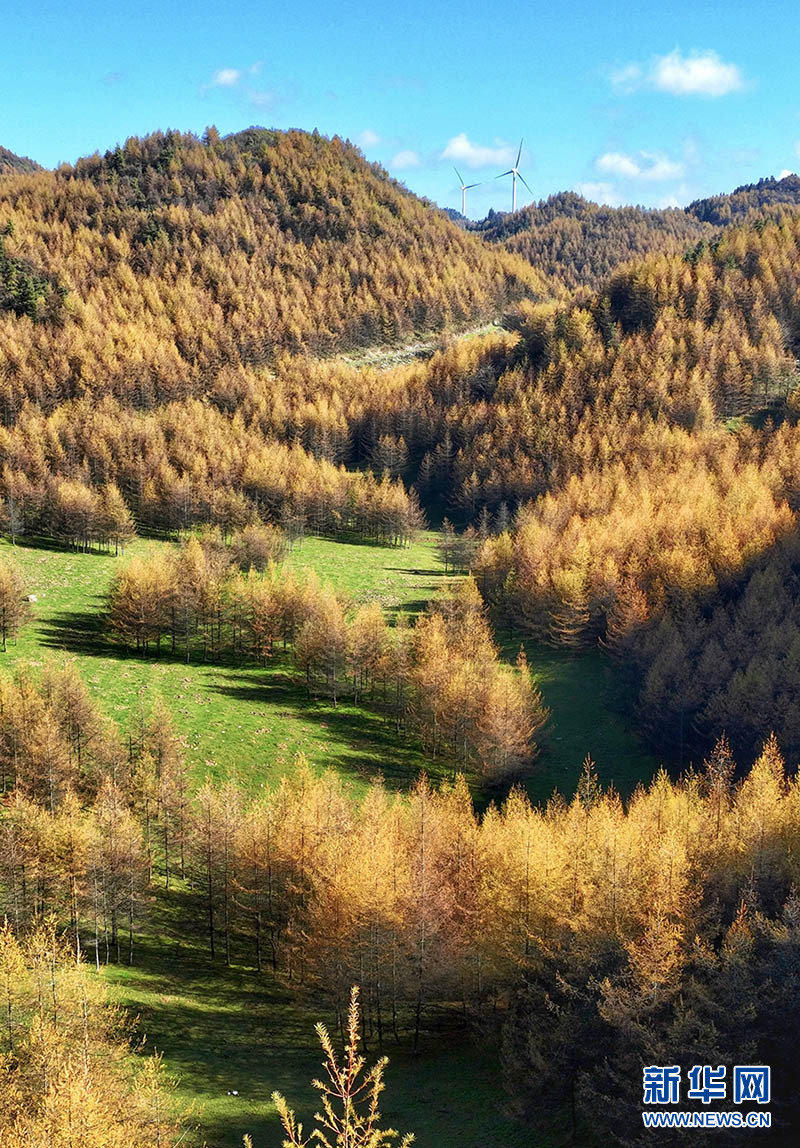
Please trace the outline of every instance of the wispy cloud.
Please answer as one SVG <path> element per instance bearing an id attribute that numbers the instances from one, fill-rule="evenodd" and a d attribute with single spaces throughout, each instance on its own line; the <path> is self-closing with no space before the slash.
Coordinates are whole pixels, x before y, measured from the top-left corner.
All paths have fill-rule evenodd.
<path id="1" fill-rule="evenodd" d="M 633 62 L 612 71 L 610 78 L 612 84 L 618 91 L 631 92 L 641 88 L 648 88 L 679 96 L 694 95 L 717 98 L 742 89 L 745 85 L 743 74 L 737 65 L 723 60 L 715 50 L 693 51 L 685 55 L 678 48 L 665 55 L 653 57 L 647 65 Z"/>
<path id="2" fill-rule="evenodd" d="M 217 70 L 213 73 L 210 81 L 203 86 L 206 91 L 217 88 L 235 92 L 252 106 L 259 109 L 272 108 L 278 101 L 278 93 L 273 90 L 265 90 L 253 87 L 250 81 L 252 77 L 256 77 L 260 75 L 263 69 L 263 63 L 259 60 L 244 68 L 225 67 Z"/>
<path id="3" fill-rule="evenodd" d="M 610 75 L 610 79 L 613 87 L 619 91 L 628 92 L 634 91 L 641 86 L 644 75 L 644 71 L 640 64 L 634 63 L 630 63 L 619 68 L 613 70 Z"/>
<path id="4" fill-rule="evenodd" d="M 466 133 L 463 132 L 449 140 L 441 155 L 441 159 L 448 159 L 473 169 L 513 163 L 515 156 L 512 146 L 498 139 L 494 141 L 494 146 L 484 146 L 471 142 Z"/>
<path id="5" fill-rule="evenodd" d="M 595 165 L 599 171 L 627 178 L 637 178 L 640 174 L 640 169 L 637 163 L 626 154 L 609 152 L 598 158 Z"/>
<path id="6" fill-rule="evenodd" d="M 217 87 L 233 87 L 237 85 L 243 74 L 241 70 L 233 68 L 222 68 L 213 73 L 210 86 Z"/>
<path id="7" fill-rule="evenodd" d="M 590 181 L 577 184 L 575 190 L 586 199 L 606 206 L 618 206 L 623 203 L 623 199 L 616 188 L 608 182 L 594 182 Z"/>
<path id="8" fill-rule="evenodd" d="M 266 109 L 274 107 L 279 98 L 277 92 L 270 90 L 259 90 L 247 88 L 244 93 L 247 99 L 252 106 L 259 109 Z"/>
<path id="9" fill-rule="evenodd" d="M 356 142 L 361 149 L 368 149 L 373 147 L 381 142 L 380 136 L 375 132 L 370 129 L 364 129 L 356 138 Z"/>
<path id="10" fill-rule="evenodd" d="M 671 159 L 662 153 L 655 153 L 640 151 L 634 155 L 618 152 L 606 152 L 595 161 L 596 170 L 604 174 L 635 181 L 660 182 L 681 178 L 684 174 L 684 165 Z"/>
<path id="11" fill-rule="evenodd" d="M 414 151 L 410 149 L 404 149 L 397 153 L 393 158 L 389 166 L 398 170 L 406 170 L 416 168 L 421 166 L 421 160 L 418 154 Z"/>

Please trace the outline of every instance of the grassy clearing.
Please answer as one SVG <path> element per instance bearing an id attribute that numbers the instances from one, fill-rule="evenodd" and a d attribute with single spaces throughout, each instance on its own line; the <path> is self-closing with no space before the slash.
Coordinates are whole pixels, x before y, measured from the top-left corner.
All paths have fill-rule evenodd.
<path id="1" fill-rule="evenodd" d="M 417 359 L 427 359 L 444 343 L 470 339 L 499 330 L 499 321 L 490 321 L 455 332 L 433 332 L 428 335 L 423 335 L 398 345 L 373 346 L 349 352 L 343 352 L 334 356 L 352 367 L 369 367 L 374 369 L 383 370 L 409 363 Z"/>
<path id="2" fill-rule="evenodd" d="M 659 765 L 638 736 L 629 718 L 621 711 L 612 666 L 598 649 L 575 653 L 527 641 L 525 649 L 534 677 L 552 716 L 540 739 L 541 753 L 526 787 L 533 801 L 545 803 L 555 789 L 569 799 L 574 793 L 584 759 L 588 753 L 595 763 L 600 781 L 605 788 L 612 784 L 623 797 L 630 796 L 639 781 L 650 779 Z M 513 646 L 514 655 L 519 647 L 518 643 Z"/>
<path id="3" fill-rule="evenodd" d="M 315 765 L 337 768 L 358 788 L 379 769 L 391 784 L 407 785 L 425 765 L 435 781 L 436 773 L 412 745 L 399 742 L 377 717 L 355 707 L 308 700 L 280 661 L 269 668 L 198 665 L 168 659 L 136 660 L 107 643 L 102 626 L 103 597 L 119 558 L 18 546 L 12 554 L 23 570 L 29 592 L 37 595 L 32 622 L 0 662 L 10 669 L 18 660 L 72 654 L 103 709 L 124 728 L 142 698 L 157 692 L 163 695 L 186 742 L 195 778 L 232 772 L 252 785 L 278 780 L 301 749 Z M 281 1141 L 270 1093 L 277 1087 L 307 1119 L 316 1107 L 309 1080 L 319 1072 L 320 1056 L 312 1025 L 323 1016 L 317 1007 L 297 1000 L 281 982 L 249 967 L 250 953 L 238 952 L 232 969 L 210 962 L 203 933 L 204 910 L 188 889 L 154 891 L 147 934 L 138 945 L 134 968 L 112 966 L 104 971 L 119 1002 L 138 1016 L 149 1047 L 163 1051 L 168 1069 L 181 1078 L 180 1096 L 198 1108 L 198 1123 L 209 1148 L 235 1148 L 246 1130 L 253 1134 L 255 1148 L 271 1148 Z M 384 1114 L 393 1127 L 416 1132 L 420 1148 L 549 1148 L 568 1139 L 565 1128 L 530 1129 L 504 1116 L 497 1050 L 473 1042 L 454 1016 L 443 1016 L 418 1057 L 391 1046 Z M 534 800 L 546 800 L 554 787 L 571 795 L 585 753 L 592 752 L 602 780 L 628 793 L 639 777 L 650 777 L 655 764 L 614 709 L 611 670 L 595 652 L 573 655 L 528 643 L 528 658 L 553 715 L 529 789 Z M 443 571 L 435 552 L 436 535 L 429 531 L 411 548 L 399 550 L 309 538 L 288 557 L 294 567 L 310 566 L 355 602 L 377 599 L 388 613 L 417 613 L 443 583 Z M 129 552 L 143 554 L 163 543 L 139 539 Z M 505 653 L 514 657 L 519 644 L 509 642 Z M 10 545 L 0 542 L 0 556 L 12 553 Z"/>
<path id="4" fill-rule="evenodd" d="M 0 555 L 11 554 L 21 567 L 29 593 L 37 596 L 32 620 L 0 663 L 10 667 L 23 658 L 39 664 L 45 656 L 74 655 L 89 687 L 106 712 L 124 729 L 140 704 L 159 694 L 163 697 L 185 742 L 195 778 L 227 776 L 234 769 L 245 784 L 277 783 L 299 751 L 305 753 L 313 765 L 333 767 L 359 783 L 381 771 L 390 784 L 407 784 L 427 765 L 413 744 L 399 741 L 379 717 L 355 706 L 308 699 L 303 689 L 294 682 L 289 662 L 276 657 L 268 667 L 186 663 L 165 654 L 145 660 L 131 656 L 109 642 L 103 626 L 104 595 L 119 559 L 103 554 L 77 554 L 62 550 L 0 545 Z M 287 559 L 295 567 L 310 567 L 355 602 L 377 599 L 388 612 L 417 613 L 438 588 L 443 572 L 435 552 L 435 536 L 428 532 L 410 547 L 398 549 L 309 538 Z M 165 543 L 138 539 L 128 554 L 143 554 Z"/>

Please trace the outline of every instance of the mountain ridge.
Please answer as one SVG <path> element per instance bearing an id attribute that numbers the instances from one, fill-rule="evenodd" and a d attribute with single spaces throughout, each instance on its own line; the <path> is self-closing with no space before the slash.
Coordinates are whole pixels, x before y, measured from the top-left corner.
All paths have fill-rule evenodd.
<path id="1" fill-rule="evenodd" d="M 10 172 L 13 173 L 26 173 L 46 170 L 41 165 L 31 158 L 19 155 L 0 145 L 0 176 Z"/>

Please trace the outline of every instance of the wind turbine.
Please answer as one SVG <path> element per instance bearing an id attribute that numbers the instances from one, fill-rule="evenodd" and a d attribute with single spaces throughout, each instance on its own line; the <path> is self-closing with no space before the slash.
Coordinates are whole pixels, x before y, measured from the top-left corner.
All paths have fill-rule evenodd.
<path id="1" fill-rule="evenodd" d="M 462 216 L 466 216 L 466 191 L 472 188 L 479 186 L 479 182 L 467 185 L 463 181 L 461 174 L 454 168 L 459 180 L 462 197 Z"/>
<path id="2" fill-rule="evenodd" d="M 533 194 L 531 189 L 519 171 L 519 164 L 523 142 L 521 138 L 516 161 L 512 168 L 505 172 L 494 178 L 502 178 L 509 175 L 512 175 L 512 213 L 516 212 L 516 181 L 518 177 L 526 188 Z"/>

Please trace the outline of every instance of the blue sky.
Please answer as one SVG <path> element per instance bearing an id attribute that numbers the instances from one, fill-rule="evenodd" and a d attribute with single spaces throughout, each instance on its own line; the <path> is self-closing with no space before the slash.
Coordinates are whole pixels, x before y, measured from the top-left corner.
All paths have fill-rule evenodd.
<path id="1" fill-rule="evenodd" d="M 484 181 L 468 195 L 469 215 L 510 207 L 510 181 L 492 178 L 513 160 L 521 136 L 526 138 L 520 167 L 534 195 L 520 185 L 518 205 L 571 187 L 599 201 L 676 204 L 800 166 L 800 90 L 795 80 L 800 11 L 786 0 L 696 0 L 654 4 L 574 0 L 570 5 L 405 0 L 401 3 L 241 0 L 233 6 L 212 0 L 42 2 L 3 13 L 3 68 L 0 74 L 0 144 L 50 165 L 112 146 L 131 135 L 169 127 L 199 132 L 213 122 L 223 134 L 255 123 L 282 128 L 296 127 L 349 137 L 410 188 L 446 206 L 461 207 L 455 164 L 468 182 Z"/>

